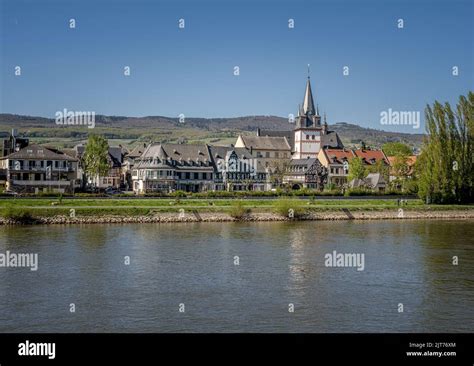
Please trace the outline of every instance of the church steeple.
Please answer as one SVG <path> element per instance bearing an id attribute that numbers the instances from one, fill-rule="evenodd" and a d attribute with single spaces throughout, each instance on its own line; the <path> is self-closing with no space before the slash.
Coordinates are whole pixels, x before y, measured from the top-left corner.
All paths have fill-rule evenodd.
<path id="1" fill-rule="evenodd" d="M 308 76 L 304 98 L 303 105 L 303 113 L 306 115 L 316 115 L 316 111 L 315 110 L 313 97 L 312 93 L 310 80 L 310 76 Z"/>

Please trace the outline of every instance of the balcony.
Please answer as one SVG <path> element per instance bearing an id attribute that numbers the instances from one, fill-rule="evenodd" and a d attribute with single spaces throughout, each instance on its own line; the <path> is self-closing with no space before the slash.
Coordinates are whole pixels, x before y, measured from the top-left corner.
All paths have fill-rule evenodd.
<path id="1" fill-rule="evenodd" d="M 72 181 L 64 180 L 58 180 L 60 181 L 54 180 L 13 180 L 12 179 L 11 184 L 19 186 L 46 186 L 44 185 L 56 187 L 61 186 L 70 186 L 71 182 Z"/>
<path id="2" fill-rule="evenodd" d="M 24 166 L 19 168 L 21 169 L 17 169 L 13 166 L 8 168 L 9 171 L 20 172 L 31 172 L 46 173 L 47 171 L 46 167 L 36 167 Z M 72 167 L 58 168 L 51 167 L 51 172 L 73 172 L 77 170 L 73 168 Z"/>

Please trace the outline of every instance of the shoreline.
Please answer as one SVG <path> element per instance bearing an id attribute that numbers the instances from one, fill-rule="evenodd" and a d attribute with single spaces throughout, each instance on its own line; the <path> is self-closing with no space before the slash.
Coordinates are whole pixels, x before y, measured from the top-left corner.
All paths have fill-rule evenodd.
<path id="1" fill-rule="evenodd" d="M 232 217 L 228 213 L 216 212 L 212 212 L 192 213 L 188 212 L 183 215 L 178 213 L 166 213 L 144 216 L 140 215 L 130 216 L 109 215 L 72 217 L 61 215 L 42 217 L 35 217 L 33 222 L 20 222 L 9 219 L 0 218 L 0 226 L 33 225 L 49 225 L 62 224 L 66 225 L 83 224 L 103 224 L 138 223 L 184 223 L 207 222 L 273 222 L 296 221 L 333 221 L 356 220 L 406 220 L 427 219 L 431 220 L 452 219 L 474 219 L 474 210 L 434 210 L 430 212 L 419 210 L 405 210 L 401 216 L 397 210 L 384 210 L 380 211 L 358 210 L 351 211 L 347 209 L 341 209 L 321 212 L 314 212 L 308 213 L 296 218 L 288 218 L 275 213 L 258 212 L 249 214 L 239 219 Z"/>

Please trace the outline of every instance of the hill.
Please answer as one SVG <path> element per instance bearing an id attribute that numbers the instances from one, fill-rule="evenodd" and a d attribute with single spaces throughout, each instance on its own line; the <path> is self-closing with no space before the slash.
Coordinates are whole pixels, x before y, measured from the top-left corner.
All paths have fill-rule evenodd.
<path id="1" fill-rule="evenodd" d="M 177 118 L 158 116 L 134 117 L 97 115 L 95 129 L 90 129 L 85 126 L 64 126 L 56 125 L 54 119 L 40 117 L 9 114 L 0 114 L 0 132 L 7 133 L 14 127 L 22 134 L 29 136 L 34 141 L 51 143 L 56 141 L 59 146 L 70 146 L 87 138 L 88 133 L 93 132 L 103 134 L 110 139 L 119 140 L 132 145 L 141 142 L 157 141 L 168 142 L 203 142 L 221 144 L 232 143 L 239 133 L 255 133 L 257 128 L 272 130 L 291 130 L 295 127 L 284 118 L 275 116 L 248 116 L 233 118 L 185 118 L 182 124 Z M 337 131 L 346 146 L 352 146 L 364 141 L 368 146 L 379 147 L 385 142 L 398 141 L 404 142 L 414 147 L 420 147 L 424 134 L 414 134 L 391 132 L 367 128 L 345 122 L 339 122 L 329 126 L 331 130 Z"/>

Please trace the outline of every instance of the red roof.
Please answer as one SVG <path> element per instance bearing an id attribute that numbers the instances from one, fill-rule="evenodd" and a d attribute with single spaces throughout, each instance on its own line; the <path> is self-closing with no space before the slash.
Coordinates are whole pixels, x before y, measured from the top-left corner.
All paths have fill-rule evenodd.
<path id="1" fill-rule="evenodd" d="M 389 162 L 383 151 L 379 150 L 363 150 L 341 149 L 324 149 L 324 152 L 330 164 L 342 164 L 346 160 L 350 160 L 355 157 L 359 157 L 362 158 L 365 164 L 370 165 L 376 164 L 378 161 L 383 160 L 388 166 Z"/>
<path id="2" fill-rule="evenodd" d="M 339 164 L 343 164 L 344 160 L 349 160 L 354 157 L 352 150 L 348 149 L 324 149 L 324 152 L 330 164 L 335 164 L 333 163 Z"/>
<path id="3" fill-rule="evenodd" d="M 382 150 L 365 150 L 359 149 L 361 150 L 354 150 L 355 157 L 356 156 L 362 158 L 366 164 L 372 165 L 376 163 L 381 160 L 383 160 L 388 166 L 389 162 Z"/>

